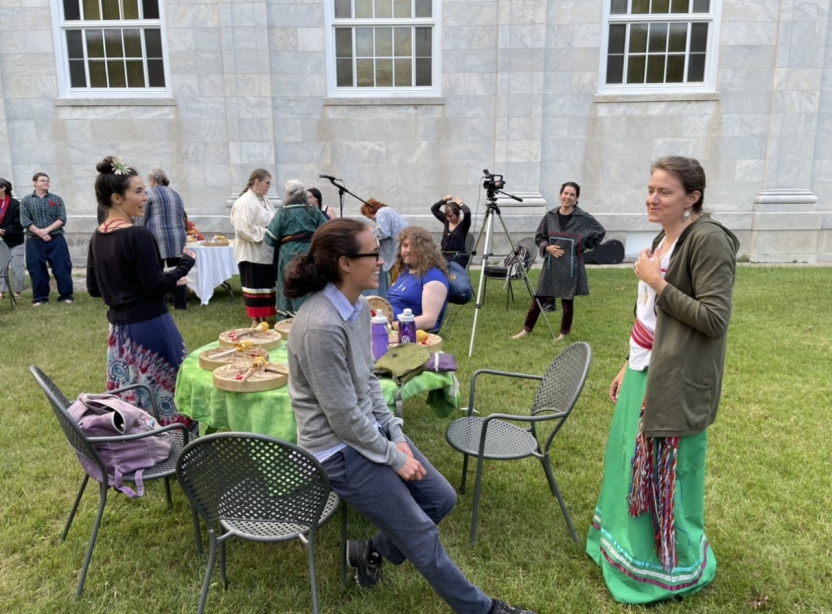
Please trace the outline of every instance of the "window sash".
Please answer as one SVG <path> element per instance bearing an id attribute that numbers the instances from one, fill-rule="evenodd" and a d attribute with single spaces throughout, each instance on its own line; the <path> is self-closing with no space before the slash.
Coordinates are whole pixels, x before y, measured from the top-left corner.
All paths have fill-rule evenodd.
<path id="1" fill-rule="evenodd" d="M 604 0 L 605 28 L 599 77 L 599 93 L 616 94 L 638 93 L 653 94 L 676 92 L 713 92 L 716 81 L 716 66 L 715 59 L 718 51 L 719 22 L 718 17 L 722 0 L 687 0 L 687 12 L 669 12 L 679 6 L 676 0 Z M 651 50 L 635 51 L 630 49 L 631 34 L 634 26 L 641 26 L 649 31 L 654 25 L 660 27 L 664 24 L 668 32 L 678 29 L 680 25 L 686 25 L 686 42 L 684 52 L 678 50 L 670 51 L 667 46 L 669 42 L 666 37 L 664 51 Z M 698 39 L 702 38 L 702 27 L 705 34 L 704 48 L 691 49 L 693 29 L 699 28 Z M 620 36 L 614 37 L 614 26 L 624 26 L 624 51 L 612 49 L 616 42 L 620 43 Z M 627 79 L 631 67 L 643 73 L 639 78 Z M 640 3 L 641 9 L 649 12 L 631 13 L 635 3 Z M 625 6 L 626 12 L 612 13 L 615 4 L 618 10 Z M 667 6 L 667 12 L 650 12 L 655 6 L 663 10 Z M 663 76 L 660 82 L 657 77 L 658 73 Z M 691 12 L 695 8 L 700 12 Z M 680 72 L 682 80 L 678 81 Z"/>
<path id="2" fill-rule="evenodd" d="M 67 46 L 66 59 L 69 71 L 69 88 L 74 91 L 165 91 L 164 54 L 161 41 L 161 29 L 140 21 L 146 27 L 114 27 L 111 21 L 104 23 L 110 27 L 80 27 L 64 28 L 64 40 Z M 90 49 L 91 41 L 96 42 L 96 33 L 100 33 L 100 48 Z M 102 22 L 81 22 L 85 25 Z M 153 39 L 149 40 L 149 33 L 153 33 Z M 134 37 L 138 34 L 138 42 Z"/>

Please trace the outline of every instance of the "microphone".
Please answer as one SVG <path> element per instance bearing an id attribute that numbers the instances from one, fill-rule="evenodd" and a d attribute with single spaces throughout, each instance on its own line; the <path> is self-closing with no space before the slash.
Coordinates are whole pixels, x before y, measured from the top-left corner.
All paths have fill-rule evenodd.
<path id="1" fill-rule="evenodd" d="M 319 178 L 322 178 L 327 179 L 331 181 L 342 181 L 330 175 L 328 175 L 323 173 L 319 173 Z"/>

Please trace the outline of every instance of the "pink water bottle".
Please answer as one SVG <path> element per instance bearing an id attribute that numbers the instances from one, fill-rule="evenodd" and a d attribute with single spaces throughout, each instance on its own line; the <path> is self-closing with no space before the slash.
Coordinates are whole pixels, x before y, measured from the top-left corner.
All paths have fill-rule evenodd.
<path id="1" fill-rule="evenodd" d="M 371 321 L 372 329 L 372 351 L 374 360 L 378 360 L 382 356 L 389 350 L 389 339 L 387 326 L 388 321 L 385 315 L 381 314 L 376 316 L 372 317 Z"/>
<path id="2" fill-rule="evenodd" d="M 399 322 L 398 329 L 398 335 L 399 343 L 416 343 L 416 332 L 415 317 L 413 314 L 411 309 L 405 308 L 397 317 Z"/>

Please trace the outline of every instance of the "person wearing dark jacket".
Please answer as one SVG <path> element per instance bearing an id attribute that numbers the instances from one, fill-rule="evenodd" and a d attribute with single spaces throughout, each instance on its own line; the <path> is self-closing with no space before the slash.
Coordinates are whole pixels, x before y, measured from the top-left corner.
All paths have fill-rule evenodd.
<path id="1" fill-rule="evenodd" d="M 155 398 L 159 413 L 159 422 L 164 425 L 178 421 L 193 426 L 190 418 L 178 414 L 174 402 L 175 385 L 179 368 L 187 354 L 184 342 L 167 308 L 166 295 L 188 281 L 186 275 L 195 263 L 195 253 L 184 247 L 180 262 L 172 272 L 163 273 L 157 241 L 147 227 L 133 225 L 132 220 L 143 217 L 147 197 L 142 179 L 135 170 L 125 165 L 120 158 L 108 156 L 97 165 L 98 175 L 95 186 L 96 197 L 99 205 L 108 209 L 108 217 L 96 230 L 90 240 L 87 263 L 87 288 L 91 296 L 103 298 L 108 308 L 107 317 L 109 324 L 106 389 L 111 390 L 138 383 L 148 386 Z M 124 400 L 149 411 L 152 404 L 145 390 L 133 390 L 121 395 Z"/>
<path id="2" fill-rule="evenodd" d="M 4 276 L 0 276 L 0 300 L 4 299 L 6 292 L 12 291 L 16 300 L 20 300 L 25 281 L 24 268 L 24 230 L 21 222 L 19 201 L 12 197 L 12 185 L 8 180 L 0 178 L 0 239 L 6 244 L 10 251 L 11 284 L 12 288 L 8 288 Z M 7 266 L 4 261 L 0 266 Z"/>
<path id="3" fill-rule="evenodd" d="M 574 314 L 574 296 L 590 294 L 583 256 L 584 252 L 599 245 L 605 236 L 605 230 L 594 217 L 577 206 L 581 187 L 575 182 L 565 182 L 560 191 L 560 207 L 547 212 L 540 223 L 535 236 L 535 242 L 544 260 L 537 288 L 526 317 L 523 330 L 510 338 L 517 340 L 531 333 L 540 314 L 540 303 L 554 310 L 555 300 L 560 297 L 563 311 L 559 337 L 555 340 L 561 340 L 570 333 Z"/>
<path id="4" fill-rule="evenodd" d="M 604 580 L 614 599 L 625 604 L 643 604 L 683 597 L 701 589 L 715 578 L 716 560 L 704 530 L 704 498 L 707 427 L 714 422 L 719 404 L 739 240 L 728 230 L 702 212 L 706 173 L 695 159 L 670 156 L 654 162 L 646 200 L 648 220 L 663 226 L 650 249 L 642 251 L 634 267 L 639 281 L 634 325 L 631 332 L 628 359 L 610 386 L 610 398 L 616 405 L 606 449 L 602 486 L 586 545 L 587 554 L 602 568 Z"/>
<path id="5" fill-rule="evenodd" d="M 464 268 L 468 264 L 470 257 L 466 249 L 466 240 L 470 230 L 471 222 L 470 209 L 459 198 L 450 195 L 432 205 L 431 211 L 435 218 L 443 223 L 443 231 L 441 243 L 441 250 L 446 262 L 455 261 Z"/>

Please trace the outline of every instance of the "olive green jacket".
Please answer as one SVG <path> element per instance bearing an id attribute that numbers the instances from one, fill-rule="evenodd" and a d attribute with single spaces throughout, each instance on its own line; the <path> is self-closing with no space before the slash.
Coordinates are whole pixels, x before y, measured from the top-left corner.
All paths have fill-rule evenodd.
<path id="1" fill-rule="evenodd" d="M 645 437 L 681 437 L 697 434 L 714 422 L 717 413 L 721 390 L 728 328 L 731 314 L 733 289 L 739 241 L 733 233 L 707 216 L 701 216 L 682 232 L 672 253 L 665 279 L 668 284 L 657 299 L 658 314 L 654 341 L 647 378 L 647 389 L 643 424 Z M 662 231 L 653 242 L 654 251 L 664 235 Z"/>

